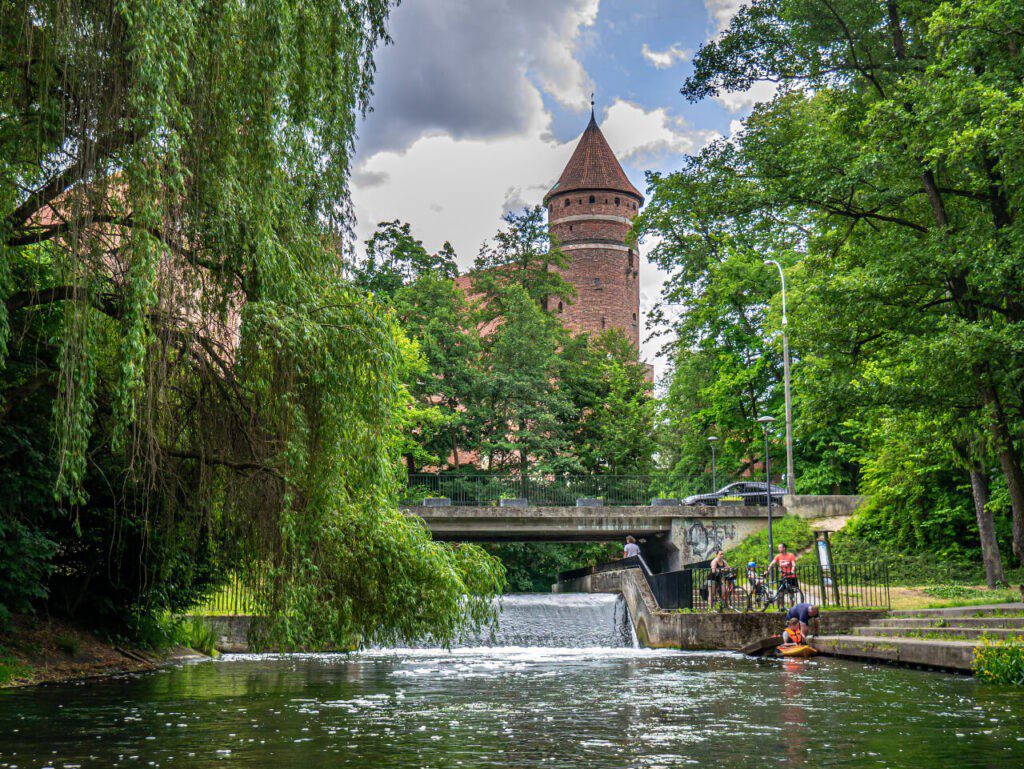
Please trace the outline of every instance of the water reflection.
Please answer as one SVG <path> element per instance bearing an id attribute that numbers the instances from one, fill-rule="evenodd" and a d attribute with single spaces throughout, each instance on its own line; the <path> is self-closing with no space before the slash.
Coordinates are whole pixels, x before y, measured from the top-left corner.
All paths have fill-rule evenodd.
<path id="1" fill-rule="evenodd" d="M 82 766 L 243 767 L 395 767 L 674 767 L 691 764 L 730 768 L 784 762 L 790 767 L 892 767 L 930 769 L 956 765 L 959 769 L 1024 766 L 1024 691 L 980 685 L 968 678 L 827 660 L 754 661 L 728 654 L 654 652 L 627 648 L 551 649 L 519 648 L 377 651 L 346 656 L 236 657 L 116 680 L 0 692 L 0 767 Z"/>

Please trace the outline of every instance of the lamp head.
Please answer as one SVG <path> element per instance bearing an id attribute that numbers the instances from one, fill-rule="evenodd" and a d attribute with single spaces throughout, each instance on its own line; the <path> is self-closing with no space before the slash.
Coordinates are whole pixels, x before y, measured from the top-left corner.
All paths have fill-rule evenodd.
<path id="1" fill-rule="evenodd" d="M 758 418 L 757 421 L 758 423 L 762 424 L 763 428 L 767 430 L 772 424 L 776 421 L 775 418 L 769 415 L 765 415 Z"/>
<path id="2" fill-rule="evenodd" d="M 720 439 L 716 436 L 710 436 L 706 439 L 711 443 L 717 442 Z"/>

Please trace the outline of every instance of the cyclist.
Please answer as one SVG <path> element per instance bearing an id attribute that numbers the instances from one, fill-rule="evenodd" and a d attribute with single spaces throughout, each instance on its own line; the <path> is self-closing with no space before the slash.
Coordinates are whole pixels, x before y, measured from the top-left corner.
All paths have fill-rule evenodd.
<path id="1" fill-rule="evenodd" d="M 723 589 L 728 589 L 728 585 L 724 581 L 726 571 L 729 567 L 724 557 L 724 551 L 719 550 L 710 565 L 710 578 L 708 583 L 709 605 L 713 605 L 718 595 L 722 594 Z"/>
<path id="2" fill-rule="evenodd" d="M 778 553 L 769 565 L 768 568 L 769 573 L 774 565 L 778 564 L 779 568 L 782 586 L 785 588 L 790 588 L 794 591 L 798 588 L 798 584 L 796 572 L 796 556 L 788 552 L 786 543 L 780 543 L 778 547 Z"/>

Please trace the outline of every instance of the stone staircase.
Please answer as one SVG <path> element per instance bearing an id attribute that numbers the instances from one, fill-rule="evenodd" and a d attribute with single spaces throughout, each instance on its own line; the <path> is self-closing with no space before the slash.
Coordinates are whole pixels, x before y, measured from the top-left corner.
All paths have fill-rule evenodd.
<path id="1" fill-rule="evenodd" d="M 811 642 L 822 654 L 844 657 L 892 662 L 910 665 L 970 672 L 975 647 L 983 636 L 998 639 L 1024 636 L 1024 604 L 1012 603 L 940 609 L 895 611 L 885 618 L 871 620 L 867 625 L 856 627 L 848 634 L 815 637 Z"/>

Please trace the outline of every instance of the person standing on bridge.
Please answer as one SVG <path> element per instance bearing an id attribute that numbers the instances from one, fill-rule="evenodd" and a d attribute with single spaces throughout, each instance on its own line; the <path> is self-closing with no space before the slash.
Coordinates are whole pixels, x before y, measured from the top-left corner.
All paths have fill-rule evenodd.
<path id="1" fill-rule="evenodd" d="M 626 536 L 626 543 L 624 547 L 624 558 L 640 557 L 641 552 L 639 546 L 636 541 L 636 539 L 631 535 Z"/>

